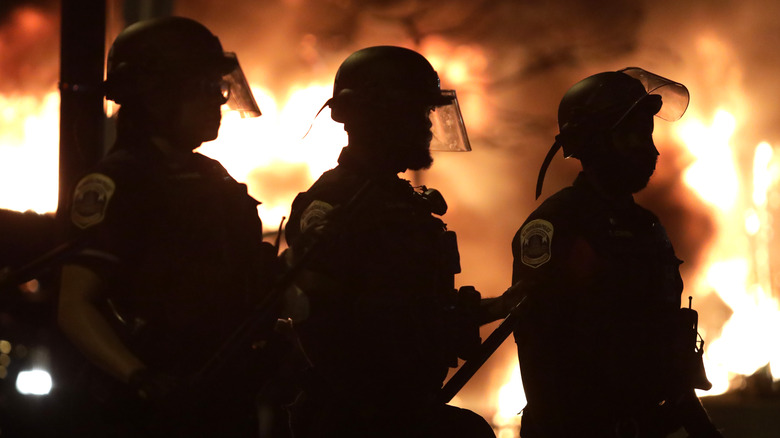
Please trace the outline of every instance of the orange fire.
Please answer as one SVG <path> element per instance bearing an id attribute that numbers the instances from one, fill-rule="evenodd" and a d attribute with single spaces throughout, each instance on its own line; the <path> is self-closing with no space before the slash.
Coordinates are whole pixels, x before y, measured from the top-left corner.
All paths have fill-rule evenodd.
<path id="1" fill-rule="evenodd" d="M 735 377 L 749 375 L 768 363 L 780 369 L 780 349 L 771 349 L 780 335 L 780 304 L 773 294 L 768 240 L 772 232 L 772 192 L 780 174 L 780 167 L 772 146 L 764 141 L 755 147 L 751 169 L 741 169 L 735 158 L 734 136 L 743 115 L 732 109 L 718 111 L 709 123 L 699 114 L 702 110 L 692 107 L 672 133 L 694 159 L 681 176 L 693 193 L 705 203 L 717 228 L 694 281 L 686 283 L 686 293 L 698 298 L 714 293 L 734 312 L 724 327 L 699 326 L 706 343 L 705 365 L 714 389 L 701 395 L 712 395 L 728 391 L 735 383 Z M 236 179 L 247 183 L 251 195 L 264 202 L 258 210 L 269 230 L 289 213 L 289 207 L 296 193 L 307 188 L 322 172 L 334 166 L 339 149 L 347 143 L 342 125 L 331 121 L 327 108 L 315 119 L 316 112 L 331 94 L 331 75 L 318 83 L 308 83 L 282 93 L 252 86 L 263 116 L 255 119 L 241 119 L 232 114 L 225 114 L 219 138 L 202 146 L 199 151 L 220 161 Z M 0 95 L 0 207 L 22 211 L 53 212 L 57 205 L 59 96 L 54 90 L 34 96 Z M 485 129 L 490 116 L 480 81 L 487 67 L 485 55 L 475 46 L 453 46 L 440 39 L 427 39 L 421 45 L 421 50 L 441 74 L 445 85 L 457 88 L 468 129 L 473 132 Z M 501 381 L 482 394 L 492 400 L 489 407 L 474 410 L 490 411 L 501 438 L 514 436 L 517 424 L 516 414 L 525 405 L 516 358 L 512 358 L 495 371 Z M 469 407 L 471 401 L 456 399 L 455 404 Z"/>
<path id="2" fill-rule="evenodd" d="M 717 229 L 705 262 L 692 286 L 694 293 L 702 295 L 715 292 L 733 312 L 717 339 L 709 339 L 709 345 L 705 350 L 705 365 L 714 388 L 706 395 L 720 394 L 730 389 L 735 377 L 751 374 L 768 363 L 780 366 L 780 352 L 772 347 L 780 334 L 780 304 L 772 293 L 769 240 L 772 226 L 768 202 L 768 193 L 778 179 L 780 169 L 771 145 L 763 141 L 754 148 L 752 167 L 746 172 L 737 165 L 733 136 L 738 120 L 726 110 L 718 110 L 709 126 L 691 114 L 677 133 L 696 160 L 683 173 L 684 182 L 710 207 L 712 217 L 717 220 Z M 706 325 L 702 330 L 702 337 L 707 338 Z"/>
<path id="3" fill-rule="evenodd" d="M 57 207 L 58 169 L 58 149 L 59 95 L 55 90 L 38 96 L 4 96 L 0 94 L 0 207 L 22 211 L 31 210 L 41 213 L 54 211 Z"/>
<path id="4" fill-rule="evenodd" d="M 332 121 L 327 108 L 315 119 L 317 111 L 331 95 L 331 85 L 311 84 L 290 91 L 286 99 L 279 98 L 270 91 L 254 86 L 253 91 L 263 114 L 260 118 L 242 119 L 235 113 L 225 114 L 218 139 L 203 145 L 198 151 L 221 162 L 236 180 L 247 182 L 250 194 L 264 203 L 259 207 L 259 214 L 267 225 L 277 224 L 287 215 L 294 196 L 300 191 L 306 190 L 322 172 L 335 166 L 340 148 L 347 144 L 346 134 L 343 130 L 343 126 Z M 281 187 L 276 183 L 288 176 Z"/>

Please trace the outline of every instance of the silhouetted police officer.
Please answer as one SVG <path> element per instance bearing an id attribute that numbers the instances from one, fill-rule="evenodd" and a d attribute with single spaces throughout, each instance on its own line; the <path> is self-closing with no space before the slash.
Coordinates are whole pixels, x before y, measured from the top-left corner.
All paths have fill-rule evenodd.
<path id="1" fill-rule="evenodd" d="M 333 96 L 328 102 L 333 120 L 343 123 L 350 140 L 338 158 L 338 166 L 324 173 L 312 187 L 295 199 L 286 232 L 292 263 L 311 258 L 288 296 L 289 313 L 309 367 L 302 379 L 303 391 L 290 410 L 294 437 L 371 437 L 494 436 L 489 424 L 473 412 L 432 402 L 450 367 L 455 365 L 460 350 L 479 343 L 476 325 L 471 325 L 473 337 L 468 337 L 469 327 L 454 311 L 458 295 L 454 289 L 454 276 L 460 269 L 455 236 L 438 217 L 446 212 L 446 204 L 437 191 L 414 187 L 397 173 L 428 168 L 432 162 L 430 151 L 433 134 L 437 145 L 452 150 L 469 150 L 454 92 L 440 89 L 438 75 L 424 57 L 411 50 L 388 45 L 361 49 L 342 62 L 335 79 Z"/>
<path id="2" fill-rule="evenodd" d="M 632 195 L 645 187 L 655 169 L 658 153 L 652 139 L 654 115 L 669 121 L 680 118 L 688 105 L 688 91 L 684 86 L 636 67 L 593 75 L 573 85 L 561 100 L 558 116 L 560 132 L 540 171 L 537 192 L 538 197 L 548 164 L 561 146 L 565 156 L 580 159 L 583 169 L 572 185 L 547 198 L 526 220 L 511 243 L 514 256 L 513 283 L 522 282 L 530 286 L 515 333 L 523 381 L 528 403 L 523 411 L 521 435 L 525 438 L 546 437 L 664 437 L 683 426 L 694 437 L 720 437 L 695 395 L 694 388 L 709 389 L 695 344 L 695 329 L 691 330 L 688 309 L 681 309 L 680 300 L 683 286 L 678 267 L 681 263 L 656 215 L 634 203 Z"/>
<path id="3" fill-rule="evenodd" d="M 258 430 L 252 404 L 261 371 L 250 348 L 242 356 L 231 359 L 218 380 L 190 381 L 264 294 L 270 280 L 276 250 L 262 240 L 262 225 L 256 210 L 258 202 L 249 196 L 245 185 L 235 181 L 218 162 L 192 151 L 218 135 L 223 105 L 255 116 L 260 114 L 235 55 L 224 51 L 217 37 L 197 21 L 179 17 L 168 17 L 136 23 L 122 31 L 111 47 L 107 62 L 106 97 L 120 105 L 115 146 L 90 174 L 85 175 L 75 188 L 70 216 L 74 237 L 87 240 L 84 248 L 63 267 L 58 316 L 60 327 L 98 371 L 85 373 L 83 390 L 97 400 L 89 419 L 78 419 L 87 432 L 104 436 L 251 436 Z M 104 430 L 91 426 L 103 422 Z"/>

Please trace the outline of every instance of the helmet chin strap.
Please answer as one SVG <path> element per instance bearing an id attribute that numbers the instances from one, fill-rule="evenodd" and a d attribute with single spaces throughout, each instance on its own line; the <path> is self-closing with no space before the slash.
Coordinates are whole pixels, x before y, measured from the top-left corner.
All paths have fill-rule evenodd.
<path id="1" fill-rule="evenodd" d="M 543 162 L 538 176 L 535 195 L 537 200 L 540 196 L 546 172 L 551 162 L 559 149 L 564 148 L 564 158 L 574 157 L 578 159 L 582 162 L 585 160 L 594 159 L 603 154 L 611 154 L 610 150 L 614 145 L 611 138 L 611 130 L 595 133 L 590 135 L 589 146 L 585 148 L 580 147 L 576 149 L 567 151 L 567 147 L 564 147 L 560 137 L 567 138 L 572 135 L 572 131 L 564 129 L 564 133 L 556 135 L 555 141 L 548 152 Z M 568 148 L 573 148 L 570 142 Z"/>
<path id="2" fill-rule="evenodd" d="M 551 147 L 546 156 L 542 164 L 537 180 L 535 196 L 535 199 L 538 199 L 541 193 L 544 180 L 547 170 L 552 160 L 562 145 L 558 140 L 556 135 L 556 140 Z"/>
<path id="3" fill-rule="evenodd" d="M 302 140 L 306 138 L 313 128 L 313 124 L 316 119 L 325 108 L 326 107 L 331 106 L 332 102 L 333 102 L 333 98 L 330 98 L 325 102 L 313 118 L 311 123 L 305 134 L 303 135 Z"/>

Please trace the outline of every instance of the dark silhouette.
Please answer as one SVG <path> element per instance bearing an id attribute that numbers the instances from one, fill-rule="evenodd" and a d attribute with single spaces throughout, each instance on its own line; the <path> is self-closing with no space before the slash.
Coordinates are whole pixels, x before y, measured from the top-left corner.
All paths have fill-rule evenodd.
<path id="1" fill-rule="evenodd" d="M 431 166 L 432 125 L 435 145 L 452 150 L 469 150 L 454 92 L 439 89 L 439 77 L 424 56 L 405 48 L 382 46 L 362 49 L 347 57 L 336 75 L 333 97 L 328 102 L 333 120 L 343 123 L 350 141 L 340 154 L 337 167 L 324 173 L 314 185 L 295 199 L 285 234 L 291 249 L 286 255 L 293 264 L 306 257 L 310 261 L 288 293 L 288 311 L 304 365 L 301 380 L 302 391 L 290 409 L 294 438 L 327 437 L 494 437 L 489 424 L 472 412 L 433 401 L 451 365 L 479 343 L 478 327 L 466 309 L 478 307 L 479 295 L 473 288 L 454 290 L 454 275 L 460 271 L 456 237 L 438 217 L 446 213 L 446 202 L 436 190 L 415 187 L 397 175 L 407 169 L 418 170 Z M 449 130 L 436 130 L 449 125 Z"/>
<path id="2" fill-rule="evenodd" d="M 35 213 L 30 211 L 24 213 L 11 210 L 0 209 L 0 267 L 18 268 L 34 260 L 45 252 L 54 248 L 59 241 L 59 231 L 53 215 Z"/>
<path id="3" fill-rule="evenodd" d="M 720 437 L 694 393 L 694 388 L 707 389 L 711 386 L 705 377 L 696 332 L 696 313 L 690 309 L 681 309 L 682 281 L 678 270 L 680 262 L 657 216 L 636 204 L 632 195 L 645 187 L 654 171 L 658 154 L 653 141 L 653 115 L 672 121 L 681 117 L 688 104 L 688 90 L 682 85 L 635 67 L 613 72 L 598 73 L 577 83 L 563 96 L 558 115 L 560 132 L 542 167 L 537 188 L 538 197 L 548 164 L 561 146 L 565 156 L 580 159 L 583 169 L 572 185 L 550 196 L 527 219 L 513 239 L 513 283 L 520 282 L 528 287 L 514 332 L 528 405 L 523 410 L 521 435 L 525 438 L 548 437 L 663 437 L 684 426 L 691 437 Z"/>
<path id="4" fill-rule="evenodd" d="M 224 51 L 218 39 L 200 23 L 182 17 L 168 17 L 136 23 L 122 31 L 111 47 L 107 62 L 106 97 L 120 105 L 115 146 L 75 187 L 70 215 L 72 238 L 85 242 L 82 248 L 63 266 L 58 314 L 59 326 L 90 363 L 77 384 L 84 415 L 74 417 L 73 436 L 252 436 L 257 434 L 254 399 L 262 378 L 262 358 L 248 346 L 239 356 L 230 358 L 214 379 L 192 380 L 236 326 L 266 294 L 274 274 L 276 249 L 262 240 L 262 225 L 257 213 L 258 202 L 249 196 L 245 185 L 234 181 L 219 163 L 192 151 L 203 142 L 217 138 L 223 105 L 253 115 L 260 115 L 235 55 Z"/>

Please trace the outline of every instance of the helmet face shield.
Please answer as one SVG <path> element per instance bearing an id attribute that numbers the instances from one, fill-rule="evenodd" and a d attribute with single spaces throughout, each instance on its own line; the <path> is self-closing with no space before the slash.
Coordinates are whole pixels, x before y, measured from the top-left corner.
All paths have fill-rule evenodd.
<path id="1" fill-rule="evenodd" d="M 430 151 L 444 151 L 463 152 L 472 150 L 470 144 L 456 94 L 454 90 L 441 90 L 442 97 L 448 102 L 440 105 L 436 105 L 430 113 L 431 129 L 433 136 L 430 146 Z"/>
<path id="2" fill-rule="evenodd" d="M 640 81 L 646 90 L 647 95 L 659 95 L 662 100 L 662 105 L 659 111 L 655 115 L 660 118 L 667 121 L 675 121 L 681 118 L 688 106 L 690 97 L 687 88 L 682 84 L 665 78 L 637 67 L 629 67 L 618 71 Z M 640 99 L 631 106 L 636 106 Z M 627 113 L 631 111 L 630 108 Z"/>
<path id="3" fill-rule="evenodd" d="M 261 112 L 252 93 L 250 86 L 238 61 L 235 53 L 229 52 L 225 52 L 225 57 L 232 60 L 235 67 L 223 76 L 223 80 L 228 84 L 229 90 L 226 102 L 224 106 L 227 110 L 239 112 L 242 118 L 260 116 Z"/>

